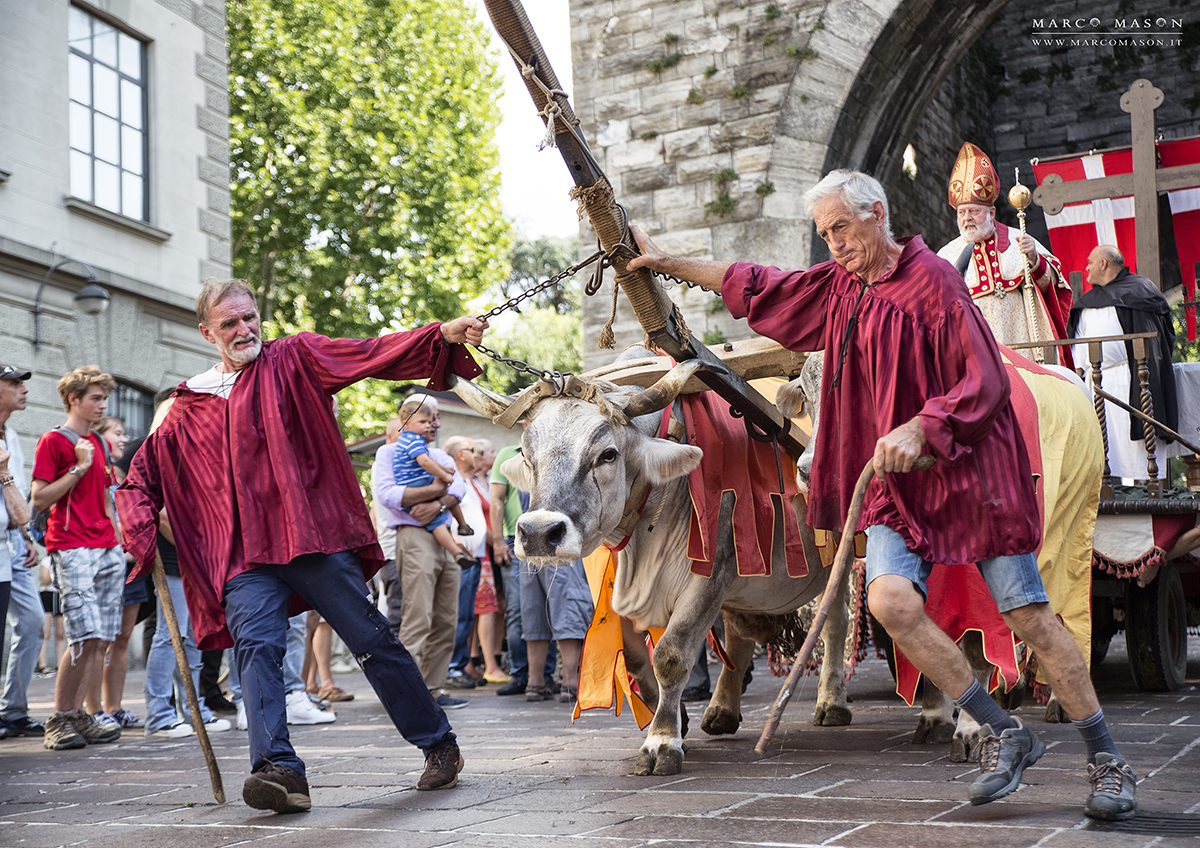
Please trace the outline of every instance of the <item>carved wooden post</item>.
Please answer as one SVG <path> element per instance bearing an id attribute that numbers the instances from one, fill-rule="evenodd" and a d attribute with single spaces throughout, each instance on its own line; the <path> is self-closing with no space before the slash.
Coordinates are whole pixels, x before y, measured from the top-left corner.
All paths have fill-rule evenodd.
<path id="1" fill-rule="evenodd" d="M 1153 417 L 1154 413 L 1152 395 L 1149 383 L 1149 372 L 1147 360 L 1146 339 L 1132 339 L 1135 359 L 1138 365 L 1138 375 L 1141 407 L 1144 414 Z M 1151 497 L 1157 498 L 1161 496 L 1161 486 L 1158 480 L 1158 468 L 1156 460 L 1156 435 L 1154 427 L 1147 422 L 1143 422 L 1144 441 L 1147 454 L 1147 488 Z"/>
<path id="2" fill-rule="evenodd" d="M 1104 455 L 1103 479 L 1101 493 L 1101 499 L 1110 500 L 1114 496 L 1110 478 L 1111 474 L 1108 457 L 1109 447 L 1104 399 L 1098 394 L 1094 394 L 1094 406 L 1102 435 Z M 1093 388 L 1102 388 L 1101 366 L 1102 362 L 1102 342 L 1091 341 L 1088 345 L 1088 353 L 1091 366 L 1091 381 Z"/>

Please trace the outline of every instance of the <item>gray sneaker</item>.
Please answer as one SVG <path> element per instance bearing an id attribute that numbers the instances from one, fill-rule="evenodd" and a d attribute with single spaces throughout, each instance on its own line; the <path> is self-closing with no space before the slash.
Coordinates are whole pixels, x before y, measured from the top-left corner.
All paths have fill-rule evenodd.
<path id="1" fill-rule="evenodd" d="M 85 747 L 87 743 L 84 737 L 75 730 L 70 714 L 63 712 L 57 712 L 46 722 L 43 743 L 45 748 L 51 750 L 65 750 Z"/>
<path id="2" fill-rule="evenodd" d="M 1085 805 L 1085 816 L 1098 819 L 1120 821 L 1134 817 L 1136 813 L 1136 779 L 1132 770 L 1121 756 L 1102 752 L 1096 755 L 1096 765 L 1088 765 L 1088 780 L 1091 786 L 1091 791 Z"/>
<path id="3" fill-rule="evenodd" d="M 982 725 L 979 732 L 980 740 L 980 775 L 970 786 L 968 792 L 970 803 L 975 806 L 988 803 L 1008 795 L 1018 788 L 1024 769 L 1034 764 L 1045 752 L 1045 745 L 1018 719 L 1014 719 L 1018 727 L 1006 729 L 997 737 L 989 724 Z"/>
<path id="4" fill-rule="evenodd" d="M 70 721 L 75 731 L 89 744 L 107 743 L 115 741 L 121 737 L 121 727 L 114 721 L 100 723 L 92 716 L 80 710 L 68 715 Z"/>

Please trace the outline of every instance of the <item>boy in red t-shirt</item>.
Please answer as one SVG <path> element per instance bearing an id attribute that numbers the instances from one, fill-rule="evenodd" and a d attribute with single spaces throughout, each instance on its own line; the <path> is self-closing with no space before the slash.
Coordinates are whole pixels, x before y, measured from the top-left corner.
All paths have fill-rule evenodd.
<path id="1" fill-rule="evenodd" d="M 31 496 L 34 508 L 49 511 L 45 539 L 62 603 L 68 646 L 60 661 L 55 690 L 55 714 L 46 724 L 44 747 L 54 750 L 83 747 L 87 743 L 112 742 L 120 736 L 119 725 L 99 724 L 82 709 L 89 674 L 120 628 L 124 574 L 124 557 L 116 534 L 114 513 L 108 487 L 114 483 L 101 437 L 90 430 L 105 414 L 108 394 L 116 387 L 111 376 L 92 366 L 83 366 L 65 374 L 57 387 L 68 416 L 64 427 L 43 434 L 36 447 Z"/>

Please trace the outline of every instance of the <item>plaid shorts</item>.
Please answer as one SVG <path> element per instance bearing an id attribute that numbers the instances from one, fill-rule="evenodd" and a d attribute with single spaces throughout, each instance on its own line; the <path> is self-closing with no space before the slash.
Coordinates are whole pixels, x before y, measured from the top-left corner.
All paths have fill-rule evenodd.
<path id="1" fill-rule="evenodd" d="M 77 548 L 51 552 L 54 581 L 59 591 L 68 644 L 73 645 L 91 639 L 112 642 L 120 631 L 125 571 L 123 550 L 120 545 L 107 549 Z"/>

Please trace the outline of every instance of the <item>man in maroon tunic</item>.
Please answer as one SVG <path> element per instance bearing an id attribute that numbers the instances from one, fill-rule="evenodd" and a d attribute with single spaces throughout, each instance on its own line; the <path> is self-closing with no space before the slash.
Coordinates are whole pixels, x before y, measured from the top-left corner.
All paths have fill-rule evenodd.
<path id="1" fill-rule="evenodd" d="M 812 526 L 839 531 L 861 469 L 871 461 L 875 471 L 857 530 L 867 530 L 867 576 L 870 607 L 913 663 L 981 724 L 981 773 L 968 790 L 972 804 L 988 803 L 1016 790 L 1022 774 L 1046 749 L 1027 727 L 1001 710 L 975 680 L 960 651 L 923 611 L 931 563 L 976 564 L 1009 627 L 1036 652 L 1057 696 L 1087 742 L 1091 791 L 1084 812 L 1097 818 L 1122 819 L 1135 815 L 1135 777 L 1112 742 L 1079 649 L 1049 608 L 1034 554 L 1042 532 L 1028 455 L 1016 425 L 1005 367 L 990 331 L 953 266 L 931 253 L 919 236 L 897 240 L 891 234 L 886 198 L 879 183 L 864 173 L 835 170 L 805 195 L 806 205 L 834 259 L 794 273 L 742 263 L 685 259 L 664 254 L 639 229 L 631 228 L 643 255 L 629 264 L 684 278 L 721 293 L 733 316 L 747 317 L 752 328 L 793 350 L 825 351 L 822 412 L 810 482 L 808 516 Z M 940 461 L 929 471 L 911 471 L 917 458 L 928 451 Z"/>
<path id="2" fill-rule="evenodd" d="M 470 317 L 371 339 L 330 339 L 310 332 L 263 343 L 253 293 L 243 281 L 207 282 L 197 300 L 198 329 L 220 352 L 221 363 L 179 386 L 168 411 L 140 450 L 117 497 L 126 548 L 139 563 L 134 580 L 152 565 L 160 510 L 164 509 L 176 539 L 180 567 L 197 644 L 203 650 L 233 646 L 248 717 L 252 771 L 243 788 L 244 801 L 253 808 L 293 813 L 311 808 L 304 765 L 289 742 L 281 667 L 288 616 L 312 605 L 336 630 L 352 650 L 398 731 L 427 755 L 418 790 L 455 786 L 463 761 L 444 711 L 433 701 L 417 667 L 368 596 L 365 583 L 385 562 L 332 411 L 331 395 L 366 376 L 399 381 L 430 377 L 433 389 L 445 388 L 450 372 L 469 379 L 481 371 L 458 342 L 480 343 L 486 322 Z"/>

